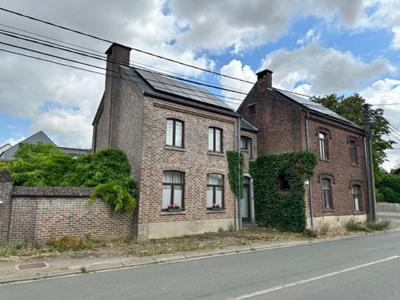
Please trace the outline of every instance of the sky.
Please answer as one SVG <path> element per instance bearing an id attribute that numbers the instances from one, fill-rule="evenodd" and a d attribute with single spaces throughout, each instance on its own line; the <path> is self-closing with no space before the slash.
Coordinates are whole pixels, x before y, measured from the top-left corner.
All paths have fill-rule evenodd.
<path id="1" fill-rule="evenodd" d="M 273 71 L 273 85 L 279 88 L 291 90 L 309 95 L 324 95 L 332 93 L 347 95 L 358 93 L 373 105 L 400 103 L 400 1 L 296 0 L 225 0 L 217 1 L 175 0 L 95 1 L 77 0 L 59 1 L 0 0 L 0 6 L 99 36 L 113 41 L 168 57 L 217 72 L 255 82 L 257 71 L 267 68 Z M 35 60 L 0 51 L 0 145 L 7 143 L 13 144 L 40 130 L 44 131 L 60 146 L 91 148 L 92 121 L 104 89 L 104 76 Z M 20 29 L 104 53 L 110 45 L 104 42 L 81 36 L 0 11 L 0 30 L 14 30 Z M 213 75 L 132 51 L 131 62 L 179 74 L 188 78 L 215 83 L 225 87 L 247 92 L 251 88 L 251 84 Z M 105 67 L 103 62 L 18 40 L 0 34 L 0 42 L 18 45 Z M 380 106 L 385 109 L 385 115 L 391 124 L 400 129 L 400 105 Z M 388 170 L 400 162 L 400 149 L 387 150 L 388 161 L 383 165 Z M 42 57 L 27 51 L 0 44 L 0 48 Z M 222 92 L 220 96 L 241 99 L 244 95 Z M 232 106 L 236 107 L 240 101 L 226 99 Z M 400 135 L 393 134 L 391 139 L 400 142 Z"/>

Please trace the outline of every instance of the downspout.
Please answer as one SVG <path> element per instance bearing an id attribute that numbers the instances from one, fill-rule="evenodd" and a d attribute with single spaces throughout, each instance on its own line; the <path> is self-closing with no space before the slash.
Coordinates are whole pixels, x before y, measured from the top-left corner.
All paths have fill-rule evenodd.
<path id="1" fill-rule="evenodd" d="M 239 157 L 238 162 L 238 175 L 239 173 L 238 180 L 238 186 L 237 205 L 237 214 L 235 214 L 237 221 L 235 222 L 236 228 L 236 230 L 240 230 L 242 226 L 241 221 L 240 204 L 241 198 L 240 200 L 241 190 L 241 178 L 240 173 L 241 175 L 240 153 L 241 155 L 240 148 L 240 124 L 241 118 L 239 114 L 238 116 L 237 129 L 237 139 L 236 144 L 238 156 Z M 236 212 L 236 208 L 235 206 L 235 210 Z M 235 203 L 236 205 L 236 200 Z"/>
<path id="2" fill-rule="evenodd" d="M 309 186 L 308 184 L 308 191 L 310 219 L 311 230 L 315 229 L 314 228 L 313 216 L 312 197 L 312 179 L 310 176 L 308 179 Z M 309 150 L 309 111 L 306 112 L 305 121 L 305 134 L 306 146 L 306 150 Z"/>

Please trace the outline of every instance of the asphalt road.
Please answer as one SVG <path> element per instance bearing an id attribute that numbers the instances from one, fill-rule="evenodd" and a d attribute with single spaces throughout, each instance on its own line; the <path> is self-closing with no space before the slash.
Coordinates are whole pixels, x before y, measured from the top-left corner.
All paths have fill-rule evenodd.
<path id="1" fill-rule="evenodd" d="M 308 245 L 215 257 L 167 264 L 146 266 L 131 269 L 117 270 L 98 273 L 0 286 L 0 299 L 116 299 L 243 299 L 364 299 L 400 299 L 400 231 L 382 234 Z"/>

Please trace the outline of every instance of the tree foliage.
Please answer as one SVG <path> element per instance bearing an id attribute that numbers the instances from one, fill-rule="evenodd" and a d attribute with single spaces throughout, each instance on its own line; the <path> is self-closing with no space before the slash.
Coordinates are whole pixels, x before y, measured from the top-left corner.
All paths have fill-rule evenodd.
<path id="1" fill-rule="evenodd" d="M 136 204 L 135 194 L 137 190 L 134 182 L 130 176 L 130 167 L 126 156 L 122 151 L 113 149 L 106 149 L 94 154 L 83 155 L 76 157 L 66 154 L 53 145 L 48 145 L 40 144 L 36 145 L 28 144 L 22 144 L 15 155 L 15 159 L 4 166 L 11 172 L 13 180 L 16 185 L 33 186 L 75 186 L 94 187 L 90 200 L 94 200 L 97 196 L 102 198 L 106 201 L 116 210 L 132 210 Z"/>
<path id="2" fill-rule="evenodd" d="M 316 164 L 316 158 L 314 154 L 308 151 L 302 152 L 295 152 L 276 155 L 265 155 L 258 157 L 256 161 L 250 163 L 250 172 L 254 181 L 254 200 L 257 223 L 261 226 L 271 227 L 283 230 L 299 232 L 304 231 L 306 227 L 305 206 L 305 182 L 313 173 L 314 168 Z M 281 179 L 287 181 L 285 185 L 286 189 L 282 189 Z"/>
<path id="3" fill-rule="evenodd" d="M 372 120 L 371 128 L 372 130 L 372 151 L 374 166 L 374 172 L 377 179 L 381 174 L 380 168 L 382 164 L 386 159 L 385 150 L 392 148 L 394 141 L 384 139 L 384 137 L 390 133 L 389 124 L 388 120 L 384 116 L 384 112 L 381 108 L 371 110 Z M 324 97 L 315 97 L 313 100 L 336 112 L 340 115 L 357 124 L 360 126 L 364 126 L 363 115 L 363 105 L 367 102 L 358 93 L 348 97 L 338 96 L 335 93 Z"/>
<path id="4" fill-rule="evenodd" d="M 377 190 L 377 200 L 380 201 L 395 203 L 400 203 L 400 176 L 397 175 L 392 173 L 383 173 L 379 179 L 376 184 Z"/>

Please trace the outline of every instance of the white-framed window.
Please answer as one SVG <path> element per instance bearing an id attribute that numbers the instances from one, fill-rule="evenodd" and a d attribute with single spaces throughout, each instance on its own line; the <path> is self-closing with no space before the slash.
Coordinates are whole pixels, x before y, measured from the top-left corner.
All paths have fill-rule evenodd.
<path id="1" fill-rule="evenodd" d="M 241 136 L 240 142 L 240 146 L 241 150 L 249 153 L 249 157 L 252 158 L 252 142 L 251 138 L 243 136 Z"/>
<path id="2" fill-rule="evenodd" d="M 223 138 L 222 129 L 214 127 L 209 127 L 208 132 L 208 150 L 214 152 L 223 152 Z"/>
<path id="3" fill-rule="evenodd" d="M 324 132 L 319 132 L 318 135 L 319 141 L 319 145 L 320 159 L 323 160 L 328 160 L 329 158 L 329 145 L 328 134 Z"/>
<path id="4" fill-rule="evenodd" d="M 349 143 L 350 151 L 350 155 L 351 161 L 353 165 L 357 165 L 358 163 L 358 156 L 357 141 L 355 140 L 350 140 Z"/>
<path id="5" fill-rule="evenodd" d="M 333 210 L 333 201 L 332 197 L 331 180 L 328 178 L 324 178 L 322 179 L 321 180 L 322 193 L 323 201 L 323 206 L 325 210 Z"/>
<path id="6" fill-rule="evenodd" d="M 184 208 L 184 181 L 185 177 L 183 172 L 177 171 L 163 171 L 163 179 L 162 202 L 162 210 L 170 210 L 168 209 L 183 210 Z"/>
<path id="7" fill-rule="evenodd" d="M 169 146 L 183 148 L 184 146 L 184 122 L 176 119 L 167 119 L 166 128 L 166 145 Z"/>
<path id="8" fill-rule="evenodd" d="M 211 210 L 214 209 L 223 209 L 224 207 L 224 176 L 220 174 L 210 173 L 211 174 L 207 174 L 207 209 Z"/>
<path id="9" fill-rule="evenodd" d="M 353 205 L 355 213 L 356 212 L 360 212 L 361 210 L 361 186 L 359 185 L 352 185 L 351 192 L 352 190 Z"/>

